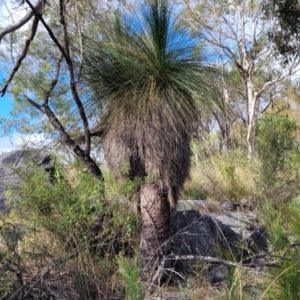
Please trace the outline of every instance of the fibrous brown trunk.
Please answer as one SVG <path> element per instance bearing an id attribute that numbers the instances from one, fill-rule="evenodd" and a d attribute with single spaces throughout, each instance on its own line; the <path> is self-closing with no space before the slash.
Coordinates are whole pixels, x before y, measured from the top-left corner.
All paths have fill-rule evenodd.
<path id="1" fill-rule="evenodd" d="M 161 263 L 163 258 L 168 252 L 169 248 L 170 228 L 169 220 L 170 216 L 170 206 L 168 202 L 166 194 L 162 193 L 155 184 L 144 184 L 141 188 L 140 194 L 141 206 L 142 228 L 142 233 L 140 245 L 139 260 L 140 278 L 145 281 L 151 281 L 157 272 L 157 270 Z M 163 274 L 160 274 L 157 279 L 158 281 L 162 278 Z"/>

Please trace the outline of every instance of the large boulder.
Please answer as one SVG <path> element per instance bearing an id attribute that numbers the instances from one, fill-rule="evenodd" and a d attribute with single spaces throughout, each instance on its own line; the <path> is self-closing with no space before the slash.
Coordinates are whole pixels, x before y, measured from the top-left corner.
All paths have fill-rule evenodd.
<path id="1" fill-rule="evenodd" d="M 268 245 L 266 232 L 258 226 L 255 215 L 251 212 L 219 210 L 211 213 L 208 209 L 204 214 L 205 201 L 183 201 L 178 202 L 177 211 L 173 218 L 172 226 L 174 237 L 172 241 L 172 251 L 174 255 L 184 256 L 188 255 L 218 257 L 239 262 L 256 253 L 267 251 Z M 227 273 L 226 267 L 219 264 L 212 264 L 207 270 L 207 276 L 211 283 L 215 283 L 225 280 Z M 196 260 L 176 260 L 174 267 L 178 273 L 187 275 L 195 270 Z"/>
<path id="2" fill-rule="evenodd" d="M 219 221 L 223 224 L 228 226 L 235 232 L 244 240 L 247 240 L 252 243 L 256 243 L 256 247 L 262 251 L 267 251 L 266 234 L 259 224 L 256 215 L 253 211 L 236 209 L 240 207 L 239 203 L 226 203 L 222 205 L 214 203 L 213 207 L 208 201 L 200 200 L 179 200 L 176 208 L 178 212 L 193 210 L 198 210 L 201 214 L 210 216 L 215 219 Z"/>
<path id="3" fill-rule="evenodd" d="M 0 155 L 0 213 L 5 213 L 9 210 L 5 203 L 6 199 L 5 193 L 8 189 L 12 190 L 12 187 L 18 185 L 22 179 L 17 174 L 16 170 L 21 168 L 22 172 L 27 172 L 27 170 L 33 166 L 39 166 L 45 169 L 49 174 L 50 181 L 53 175 L 54 167 L 53 161 L 50 154 L 43 150 L 31 149 L 25 150 L 16 150 L 6 153 Z"/>
<path id="4" fill-rule="evenodd" d="M 239 235 L 228 226 L 222 223 L 216 219 L 208 215 L 202 215 L 196 210 L 185 211 L 177 212 L 174 217 L 173 222 L 174 237 L 172 241 L 172 250 L 174 254 L 181 256 L 191 255 L 196 256 L 220 257 L 224 252 L 232 258 L 238 254 L 238 246 L 241 239 Z M 206 275 L 211 283 L 216 283 L 225 280 L 227 273 L 226 267 L 219 265 L 210 266 Z M 177 260 L 174 265 L 175 270 L 185 276 L 195 270 L 196 260 Z"/>

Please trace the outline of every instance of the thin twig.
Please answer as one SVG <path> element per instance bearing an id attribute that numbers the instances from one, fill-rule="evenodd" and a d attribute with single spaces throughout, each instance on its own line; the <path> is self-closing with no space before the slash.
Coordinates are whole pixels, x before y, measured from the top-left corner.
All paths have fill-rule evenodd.
<path id="1" fill-rule="evenodd" d="M 49 88 L 44 94 L 44 103 L 48 104 L 49 100 L 49 98 L 56 85 L 57 84 L 60 71 L 60 66 L 62 62 L 63 59 L 63 55 L 61 53 L 61 56 L 57 59 L 56 63 L 56 67 L 54 77 L 50 84 Z"/>
<path id="2" fill-rule="evenodd" d="M 67 261 L 75 257 L 77 253 L 73 253 L 65 259 L 61 260 L 57 263 L 47 269 L 40 277 L 30 288 L 26 293 L 23 299 L 27 299 L 26 298 L 36 285 L 40 283 L 43 278 L 47 275 L 54 269 L 60 265 L 65 263 Z"/>
<path id="3" fill-rule="evenodd" d="M 53 41 L 59 49 L 63 55 L 66 61 L 69 62 L 70 60 L 70 58 L 65 51 L 63 47 L 60 43 L 55 36 L 53 32 L 43 18 L 41 13 L 38 11 L 36 9 L 29 0 L 25 0 L 26 2 L 30 7 L 36 16 L 41 22 L 47 31 Z"/>
<path id="4" fill-rule="evenodd" d="M 0 43 L 4 36 L 13 32 L 17 30 L 29 22 L 34 15 L 34 11 L 32 10 L 30 10 L 19 22 L 10 26 L 5 27 L 2 32 L 0 32 Z M 37 11 L 41 11 L 44 6 L 46 2 L 46 0 L 41 0 L 43 1 L 38 1 L 38 2 L 35 6 L 35 10 Z"/>
<path id="5" fill-rule="evenodd" d="M 4 96 L 9 85 L 13 79 L 15 75 L 18 71 L 21 65 L 29 50 L 29 47 L 35 36 L 37 31 L 39 19 L 36 17 L 35 17 L 32 25 L 30 37 L 26 39 L 24 48 L 21 54 L 18 58 L 16 63 L 13 69 L 5 83 L 3 88 L 0 90 L 0 94 L 2 97 Z"/>
<path id="6" fill-rule="evenodd" d="M 208 256 L 194 255 L 173 255 L 173 254 L 166 257 L 165 261 L 182 260 L 195 260 L 208 262 L 213 263 L 219 263 L 225 265 L 239 267 L 247 269 L 252 269 L 258 267 L 274 267 L 278 268 L 283 266 L 284 261 L 289 260 L 291 258 L 287 258 L 287 254 L 291 249 L 296 248 L 300 246 L 300 243 L 295 243 L 290 245 L 285 251 L 282 256 L 278 256 L 270 255 L 269 252 L 263 253 L 261 253 L 257 255 L 252 256 L 251 258 L 257 257 L 258 258 L 266 258 L 275 257 L 279 259 L 279 263 L 278 261 L 269 262 L 247 263 L 239 263 L 230 261 L 220 258 Z"/>

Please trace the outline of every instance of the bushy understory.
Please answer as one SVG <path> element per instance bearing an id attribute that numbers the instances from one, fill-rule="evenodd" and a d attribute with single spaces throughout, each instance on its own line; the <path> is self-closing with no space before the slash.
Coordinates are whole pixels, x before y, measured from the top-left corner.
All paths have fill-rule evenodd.
<path id="1" fill-rule="evenodd" d="M 75 171 L 72 176 L 67 176 L 67 170 L 57 164 L 53 182 L 49 181 L 48 174 L 38 169 L 22 175 L 23 183 L 18 189 L 13 192 L 14 198 L 9 201 L 15 207 L 10 214 L 1 217 L 0 232 L 1 236 L 0 255 L 1 264 L 0 281 L 0 299 L 109 299 L 114 296 L 123 299 L 127 287 L 119 284 L 123 277 L 126 284 L 126 270 L 130 270 L 132 276 L 138 277 L 135 260 L 140 228 L 140 224 L 138 216 L 134 211 L 132 203 L 126 201 L 135 189 L 135 185 L 131 183 L 124 183 L 119 187 L 112 182 L 110 173 L 106 174 L 106 185 L 94 179 L 91 175 L 84 171 Z M 105 186 L 107 192 L 104 200 L 103 193 Z M 118 201 L 123 198 L 123 202 Z"/>
<path id="2" fill-rule="evenodd" d="M 115 182 L 111 173 L 106 172 L 104 184 L 97 181 L 80 167 L 70 172 L 69 167 L 57 165 L 53 184 L 49 181 L 46 174 L 38 169 L 21 176 L 24 182 L 19 188 L 12 190 L 10 203 L 14 208 L 9 215 L 2 215 L 0 221 L 0 299 L 66 299 L 143 299 L 148 290 L 148 286 L 139 281 L 136 261 L 140 235 L 140 223 L 135 195 L 140 183 L 138 179 L 131 181 Z M 251 270 L 237 267 L 228 267 L 227 281 L 217 287 L 210 285 L 204 275 L 210 264 L 200 263 L 193 274 L 186 281 L 168 282 L 153 291 L 162 295 L 176 295 L 177 299 L 285 299 L 298 300 L 300 293 L 298 281 L 300 269 L 300 231 L 299 227 L 300 217 L 299 183 L 297 173 L 299 156 L 294 148 L 290 153 L 284 151 L 283 167 L 267 178 L 263 166 L 268 163 L 257 159 L 249 163 L 242 150 L 231 151 L 228 155 L 218 154 L 199 161 L 192 169 L 191 179 L 186 184 L 182 199 L 206 199 L 211 209 L 218 211 L 220 204 L 228 201 L 237 202 L 242 199 L 248 199 L 261 224 L 268 231 L 269 247 L 267 262 L 279 264 L 277 267 L 263 267 Z M 220 253 L 224 259 L 233 260 L 224 253 Z M 105 198 L 102 196 L 105 187 Z"/>
<path id="3" fill-rule="evenodd" d="M 139 189 L 140 181 L 136 179 L 116 183 L 109 171 L 104 172 L 105 178 L 104 183 L 95 179 L 80 166 L 68 166 L 57 163 L 53 180 L 49 181 L 48 175 L 39 169 L 34 169 L 26 174 L 22 173 L 23 184 L 11 191 L 9 203 L 14 207 L 9 215 L 1 215 L 0 228 L 0 299 L 143 299 L 149 291 L 149 286 L 139 280 L 137 264 L 137 254 L 140 236 L 140 220 L 137 207 L 136 194 Z M 193 167 L 190 180 L 186 183 L 182 199 L 204 199 L 217 210 L 221 203 L 228 201 L 237 202 L 243 198 L 248 199 L 261 224 L 268 231 L 269 243 L 269 252 L 264 262 L 278 264 L 277 268 L 264 266 L 254 269 L 232 266 L 227 267 L 227 280 L 216 287 L 210 284 L 204 275 L 210 265 L 206 263 L 198 263 L 194 273 L 186 280 L 167 281 L 163 285 L 154 287 L 153 292 L 160 295 L 178 297 L 174 299 L 253 299 L 296 300 L 300 298 L 300 291 L 298 281 L 300 270 L 300 231 L 299 227 L 300 217 L 299 182 L 297 174 L 300 158 L 292 132 L 286 135 L 286 130 L 294 131 L 295 127 L 283 120 L 276 121 L 272 130 L 279 135 L 272 136 L 268 134 L 271 119 L 263 120 L 258 130 L 257 157 L 250 163 L 242 149 L 231 150 L 225 155 L 220 153 L 201 158 L 196 162 L 192 160 Z M 286 144 L 285 151 L 278 151 L 273 155 L 267 155 L 271 144 L 273 150 Z M 220 253 L 221 257 L 230 261 L 234 258 L 224 253 Z M 293 139 L 287 141 L 281 139 Z"/>
<path id="4" fill-rule="evenodd" d="M 77 161 L 66 164 L 57 159 L 54 173 L 47 167 L 51 177 L 32 165 L 19 174 L 23 183 L 11 189 L 6 196 L 10 214 L 0 215 L 0 300 L 24 299 L 125 299 L 130 300 L 149 299 L 262 299 L 271 300 L 300 299 L 299 273 L 300 269 L 300 188 L 299 116 L 300 110 L 298 73 L 300 66 L 300 58 L 297 53 L 300 28 L 300 7 L 297 1 L 243 1 L 185 0 L 100 1 L 38 0 L 15 1 L 1 0 L 0 5 L 2 16 L 0 29 L 1 97 L 9 93 L 15 99 L 11 117 L 0 115 L 0 137 L 10 134 L 14 141 L 40 136 L 55 152 L 66 151 Z M 230 231 L 221 230 L 222 225 L 212 217 L 235 215 L 239 222 L 241 213 L 254 216 L 247 224 L 249 236 L 235 234 L 234 243 L 230 242 Z M 178 212 L 191 216 L 188 224 L 175 229 L 176 206 L 179 199 L 202 200 L 200 212 Z M 202 242 L 201 237 L 209 239 L 212 232 L 217 234 L 205 248 L 212 257 L 176 257 L 183 244 L 190 250 L 192 241 Z M 214 285 L 208 275 L 212 269 L 223 271 L 219 285 Z M 96 164 L 96 149 L 104 155 L 107 166 Z M 252 237 L 253 232 L 264 236 L 260 249 Z M 177 266 L 183 261 L 193 270 L 189 273 Z M 179 246 L 174 242 L 179 235 L 190 237 L 188 241 L 179 239 Z M 0 166 L 0 195 L 2 191 L 2 166 Z M 200 225 L 191 233 L 188 227 L 196 224 Z M 33 142 L 24 143 L 34 148 Z M 21 161 L 22 153 L 15 165 Z M 204 212 L 212 215 L 201 216 Z"/>

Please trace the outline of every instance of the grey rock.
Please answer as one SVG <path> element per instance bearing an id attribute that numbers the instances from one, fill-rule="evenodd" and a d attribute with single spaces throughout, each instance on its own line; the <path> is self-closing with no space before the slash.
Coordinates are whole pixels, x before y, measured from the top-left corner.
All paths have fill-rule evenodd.
<path id="1" fill-rule="evenodd" d="M 54 170 L 54 165 L 50 154 L 43 150 L 31 149 L 25 150 L 16 150 L 6 153 L 0 155 L 0 212 L 7 213 L 9 210 L 5 203 L 6 199 L 5 194 L 8 189 L 12 190 L 12 188 L 20 183 L 21 179 L 17 174 L 16 170 L 20 170 L 23 172 L 27 172 L 29 167 L 30 168 L 33 166 L 40 166 L 44 168 L 49 174 L 50 181 Z"/>
<path id="2" fill-rule="evenodd" d="M 238 255 L 239 248 L 238 247 L 241 237 L 227 225 L 226 225 L 209 215 L 202 215 L 196 210 L 180 211 L 176 213 L 173 219 L 172 226 L 174 233 L 172 248 L 173 253 L 177 255 L 196 255 L 216 257 L 222 252 L 227 252 L 232 253 L 233 256 Z M 195 261 L 189 260 L 177 260 L 175 263 L 174 267 L 179 273 L 187 275 L 192 271 Z M 210 281 L 214 283 L 224 280 L 226 273 L 222 272 L 218 264 L 210 268 L 207 276 Z"/>
<path id="3" fill-rule="evenodd" d="M 232 211 L 237 209 L 237 204 L 232 202 L 226 202 L 221 205 L 221 209 L 225 211 Z"/>
<path id="4" fill-rule="evenodd" d="M 209 281 L 212 284 L 216 284 L 225 281 L 228 276 L 228 271 L 226 266 L 222 265 L 212 265 L 208 268 L 206 276 Z"/>
<path id="5" fill-rule="evenodd" d="M 203 256 L 220 257 L 228 259 L 228 255 L 238 261 L 241 257 L 244 259 L 256 253 L 264 252 L 268 250 L 268 238 L 264 229 L 259 227 L 256 216 L 253 212 L 246 212 L 222 210 L 213 213 L 209 212 L 202 214 L 198 210 L 204 211 L 205 201 L 188 201 L 187 203 L 183 200 L 179 202 L 179 209 L 173 217 L 172 226 L 174 236 L 172 242 L 172 253 L 178 255 L 199 255 Z M 207 277 L 211 283 L 216 283 L 225 280 L 227 273 L 227 268 L 219 264 L 212 264 L 207 270 Z M 191 260 L 176 260 L 174 267 L 179 273 L 186 275 L 194 270 L 195 261 Z M 197 209 L 191 209 L 193 205 Z"/>
<path id="6" fill-rule="evenodd" d="M 181 200 L 177 202 L 176 209 L 178 211 L 196 210 L 204 209 L 206 208 L 206 204 L 204 200 Z"/>
<path id="7" fill-rule="evenodd" d="M 263 228 L 259 228 L 253 232 L 252 233 L 246 240 L 245 242 L 247 246 L 251 251 L 255 253 L 260 252 L 266 252 L 268 249 L 268 237 L 267 233 Z"/>
<path id="8" fill-rule="evenodd" d="M 252 233 L 255 228 L 257 227 L 256 216 L 254 213 L 250 212 L 249 213 L 243 212 L 234 212 L 224 211 L 223 213 L 219 214 L 213 213 L 209 213 L 209 215 L 218 220 L 224 224 L 228 225 L 229 227 L 244 238 L 248 238 Z"/>
<path id="9" fill-rule="evenodd" d="M 267 235 L 263 229 L 259 225 L 257 221 L 257 217 L 255 213 L 251 211 L 230 211 L 229 208 L 234 209 L 227 201 L 226 209 L 220 205 L 220 210 L 214 212 L 210 212 L 208 208 L 205 209 L 206 204 L 205 201 L 199 200 L 182 200 L 178 202 L 177 207 L 177 211 L 196 210 L 200 210 L 205 212 L 205 215 L 208 215 L 215 219 L 219 221 L 223 224 L 228 226 L 240 236 L 243 241 L 247 241 L 247 243 L 251 243 L 253 247 L 262 251 L 267 251 Z"/>

